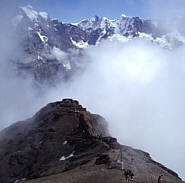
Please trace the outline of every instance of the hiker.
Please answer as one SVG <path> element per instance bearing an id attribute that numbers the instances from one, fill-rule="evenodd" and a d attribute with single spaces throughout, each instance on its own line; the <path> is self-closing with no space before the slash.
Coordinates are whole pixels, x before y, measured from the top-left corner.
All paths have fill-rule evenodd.
<path id="1" fill-rule="evenodd" d="M 133 181 L 134 174 L 133 173 L 130 169 L 129 169 L 125 171 L 125 177 L 126 181 Z"/>
<path id="2" fill-rule="evenodd" d="M 128 181 L 128 173 L 129 172 L 125 171 L 125 180 Z"/>
<path id="3" fill-rule="evenodd" d="M 129 174 L 130 182 L 133 182 L 134 174 L 131 170 L 129 170 Z"/>
<path id="4" fill-rule="evenodd" d="M 163 175 L 162 173 L 158 178 L 158 183 L 162 183 L 161 179 Z"/>
<path id="5" fill-rule="evenodd" d="M 126 181 L 130 180 L 129 179 L 129 174 L 128 170 L 125 170 L 124 174 L 125 176 Z"/>
<path id="6" fill-rule="evenodd" d="M 133 180 L 134 175 L 132 171 L 130 175 L 131 180 Z"/>

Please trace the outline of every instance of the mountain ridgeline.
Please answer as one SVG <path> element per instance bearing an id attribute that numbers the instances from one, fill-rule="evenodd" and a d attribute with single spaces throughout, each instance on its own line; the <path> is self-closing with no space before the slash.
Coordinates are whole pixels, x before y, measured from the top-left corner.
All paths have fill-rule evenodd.
<path id="1" fill-rule="evenodd" d="M 12 26 L 14 27 L 17 38 L 23 51 L 19 57 L 11 60 L 19 74 L 29 74 L 40 84 L 48 83 L 52 85 L 62 80 L 67 81 L 76 73 L 84 69 L 87 61 L 84 59 L 84 50 L 90 46 L 95 46 L 101 43 L 102 40 L 122 40 L 123 38 L 128 41 L 134 39 L 143 39 L 148 40 L 164 48 L 171 49 L 184 44 L 184 30 L 174 31 L 173 29 L 174 25 L 172 24 L 167 30 L 163 23 L 165 22 L 140 19 L 139 17 L 129 17 L 122 14 L 118 19 L 112 20 L 105 17 L 101 17 L 95 16 L 94 18 L 90 18 L 74 24 L 64 23 L 56 19 L 51 19 L 46 12 L 37 12 L 30 6 L 18 8 L 15 16 L 12 21 Z M 183 22 L 183 19 L 177 19 L 176 22 Z"/>
<path id="2" fill-rule="evenodd" d="M 44 107 L 32 117 L 26 120 L 17 122 L 1 131 L 0 134 L 0 183 L 81 183 L 85 182 L 92 183 L 103 183 L 125 182 L 124 171 L 131 170 L 134 174 L 134 181 L 138 183 L 152 183 L 157 182 L 159 176 L 163 173 L 163 183 L 181 183 L 182 181 L 178 174 L 161 164 L 153 160 L 148 153 L 118 143 L 116 138 L 110 136 L 108 129 L 108 122 L 101 116 L 87 111 L 78 101 L 71 99 L 64 99 L 61 101 L 51 103 Z M 56 86 L 58 83 L 71 81 L 77 75 L 83 73 L 90 62 L 86 51 L 107 41 L 115 41 L 128 42 L 134 40 L 143 40 L 148 41 L 164 49 L 172 50 L 185 44 L 185 30 L 181 28 L 177 30 L 173 20 L 169 27 L 169 22 L 149 20 L 145 20 L 138 17 L 129 17 L 123 14 L 119 18 L 112 20 L 105 17 L 95 17 L 83 20 L 78 23 L 64 23 L 59 20 L 50 18 L 46 12 L 37 12 L 30 5 L 17 8 L 10 26 L 13 32 L 13 37 L 16 41 L 18 49 L 13 53 L 9 54 L 8 62 L 8 68 L 13 68 L 16 73 L 19 77 L 32 79 L 38 88 L 43 87 L 44 90 L 39 90 L 40 94 L 49 86 Z M 184 22 L 184 18 L 178 18 L 175 22 Z"/>
<path id="3" fill-rule="evenodd" d="M 123 178 L 122 182 L 125 182 L 122 172 L 120 163 L 121 159 L 121 151 L 125 170 L 130 169 L 134 172 L 134 179 L 137 183 L 152 182 L 157 182 L 157 179 L 160 174 L 164 174 L 163 183 L 173 183 L 182 182 L 176 173 L 151 159 L 148 153 L 119 144 L 115 138 L 109 136 L 106 119 L 96 114 L 92 114 L 80 105 L 78 101 L 70 99 L 64 99 L 61 101 L 51 103 L 43 108 L 31 118 L 24 121 L 17 122 L 0 132 L 0 183 L 57 183 L 61 182 L 66 183 L 81 183 L 85 182 L 94 183 L 103 183 L 108 181 L 111 183 L 120 182 L 120 178 Z"/>

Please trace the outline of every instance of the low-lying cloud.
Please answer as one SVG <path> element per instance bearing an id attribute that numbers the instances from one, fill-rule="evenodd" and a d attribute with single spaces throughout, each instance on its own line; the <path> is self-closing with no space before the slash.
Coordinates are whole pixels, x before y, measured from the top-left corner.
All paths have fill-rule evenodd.
<path id="1" fill-rule="evenodd" d="M 109 128 L 111 135 L 117 137 L 121 143 L 150 152 L 153 158 L 178 172 L 182 177 L 185 169 L 184 162 L 185 147 L 184 143 L 185 139 L 184 133 L 185 125 L 184 121 L 185 117 L 184 109 L 185 107 L 185 84 L 184 80 L 185 76 L 184 47 L 171 51 L 166 50 L 158 47 L 149 42 L 136 39 L 128 42 L 112 41 L 104 41 L 99 46 L 86 49 L 85 53 L 86 58 L 89 62 L 85 72 L 77 76 L 71 82 L 58 84 L 57 88 L 47 88 L 46 93 L 38 94 L 32 85 L 32 81 L 18 78 L 5 75 L 1 79 L 1 94 L 1 128 L 11 123 L 31 116 L 41 107 L 50 102 L 63 99 L 67 97 L 79 100 L 89 111 L 100 114 L 106 118 L 109 123 Z"/>
<path id="2" fill-rule="evenodd" d="M 87 49 L 86 54 L 91 61 L 90 65 L 82 76 L 78 76 L 73 82 L 66 85 L 64 91 L 64 85 L 59 87 L 52 92 L 50 89 L 49 96 L 55 100 L 66 97 L 71 97 L 77 99 L 91 111 L 103 115 L 109 123 L 109 128 L 112 135 L 118 138 L 121 143 L 128 145 L 150 152 L 154 159 L 163 163 L 167 166 L 178 172 L 182 177 L 185 169 L 184 162 L 185 147 L 184 143 L 185 139 L 184 133 L 185 125 L 184 121 L 185 117 L 184 109 L 185 107 L 185 85 L 184 80 L 185 76 L 184 47 L 171 51 L 166 50 L 153 45 L 152 43 L 136 39 L 132 41 L 124 43 L 117 41 L 104 41 L 99 46 Z"/>
<path id="3" fill-rule="evenodd" d="M 22 120 L 31 116 L 40 108 L 50 102 L 63 99 L 67 97 L 79 100 L 89 111 L 100 114 L 106 118 L 109 123 L 109 129 L 112 135 L 118 138 L 121 143 L 128 145 L 150 152 L 153 158 L 176 171 L 184 178 L 185 166 L 184 164 L 185 160 L 185 137 L 184 133 L 185 125 L 184 121 L 185 117 L 184 109 L 185 107 L 185 53 L 185 48 L 183 47 L 170 51 L 161 48 L 146 41 L 137 39 L 127 42 L 122 42 L 117 40 L 109 41 L 104 41 L 96 47 L 87 48 L 84 52 L 86 56 L 84 59 L 89 61 L 85 72 L 77 75 L 73 80 L 68 83 L 61 83 L 55 88 L 46 88 L 44 93 L 38 93 L 33 86 L 32 79 L 30 78 L 25 79 L 17 77 L 12 71 L 7 61 L 10 52 L 19 52 L 18 46 L 12 35 L 9 31 L 9 27 L 5 22 L 3 17 L 0 17 L 0 24 L 4 25 L 0 35 L 1 40 L 0 47 L 0 122 L 1 129 L 18 120 Z M 63 58 L 64 54 L 55 49 L 54 53 L 59 60 Z"/>

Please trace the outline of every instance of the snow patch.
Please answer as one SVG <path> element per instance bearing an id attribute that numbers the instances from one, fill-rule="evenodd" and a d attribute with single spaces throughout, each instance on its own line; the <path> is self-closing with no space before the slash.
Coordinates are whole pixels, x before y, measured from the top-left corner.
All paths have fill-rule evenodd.
<path id="1" fill-rule="evenodd" d="M 48 14 L 45 12 L 39 12 L 39 13 L 33 9 L 34 8 L 30 5 L 26 5 L 28 6 L 22 7 L 21 8 L 26 15 L 31 21 L 35 21 L 38 22 L 38 18 L 39 16 L 45 20 L 47 21 L 48 19 Z"/>
<path id="2" fill-rule="evenodd" d="M 45 12 L 39 12 L 39 15 L 44 19 L 47 21 L 48 19 L 48 14 Z"/>
<path id="3" fill-rule="evenodd" d="M 39 36 L 42 42 L 46 43 L 48 40 L 49 39 L 45 36 L 40 34 L 42 33 L 38 32 L 37 33 Z"/>
<path id="4" fill-rule="evenodd" d="M 66 69 L 66 70 L 70 70 L 71 69 L 71 65 L 67 58 L 68 56 L 69 55 L 65 52 L 56 47 L 53 47 L 52 51 L 51 52 L 52 56 L 60 62 L 58 63 L 62 63 L 63 65 Z"/>
<path id="5" fill-rule="evenodd" d="M 71 66 L 69 62 L 67 63 L 63 63 L 63 66 L 67 69 L 65 70 L 70 70 L 71 68 Z"/>
<path id="6" fill-rule="evenodd" d="M 77 26 L 78 26 L 79 22 L 75 23 L 71 23 L 72 25 Z"/>
<path id="7" fill-rule="evenodd" d="M 60 161 L 62 161 L 66 160 L 65 156 L 62 156 L 60 159 Z"/>
<path id="8" fill-rule="evenodd" d="M 115 34 L 107 39 L 111 40 L 109 41 L 116 41 L 114 40 L 118 41 L 116 40 L 123 42 L 128 42 L 130 39 L 127 37 L 123 36 L 119 34 Z"/>
<path id="9" fill-rule="evenodd" d="M 21 183 L 21 182 L 26 180 L 26 178 L 22 178 L 22 179 L 15 180 L 14 183 Z"/>
<path id="10" fill-rule="evenodd" d="M 34 10 L 33 9 L 31 5 L 26 5 L 28 6 L 22 7 L 21 8 L 29 19 L 32 21 L 33 21 L 37 20 L 38 16 L 38 12 L 37 12 Z"/>
<path id="11" fill-rule="evenodd" d="M 37 60 L 43 60 L 43 59 L 39 54 L 37 57 Z"/>
<path id="12" fill-rule="evenodd" d="M 54 46 L 52 50 L 52 54 L 59 62 L 65 59 L 66 59 L 67 53 L 66 53 L 58 48 Z"/>
<path id="13" fill-rule="evenodd" d="M 165 36 L 160 37 L 156 38 L 153 42 L 157 44 L 162 48 L 166 48 L 171 50 L 172 49 L 172 45 L 166 40 Z"/>
<path id="14" fill-rule="evenodd" d="M 143 38 L 147 38 L 152 39 L 154 38 L 149 34 L 143 33 L 142 32 L 138 32 L 139 36 L 139 37 Z"/>
<path id="15" fill-rule="evenodd" d="M 78 42 L 74 41 L 71 37 L 71 40 L 74 46 L 78 47 L 79 48 L 86 48 L 90 45 L 86 42 L 85 42 L 82 40 Z"/>
<path id="16" fill-rule="evenodd" d="M 67 157 L 63 156 L 59 159 L 59 161 L 63 161 L 68 159 L 74 156 L 73 152 L 72 154 L 71 154 L 68 156 Z"/>
<path id="17" fill-rule="evenodd" d="M 28 26 L 28 30 L 31 31 L 34 29 L 30 27 L 29 28 Z"/>
<path id="18" fill-rule="evenodd" d="M 67 143 L 67 141 L 63 141 L 65 142 L 62 144 L 66 145 Z"/>
<path id="19" fill-rule="evenodd" d="M 185 39 L 183 39 L 179 33 L 171 33 L 161 36 L 163 37 L 158 37 L 154 39 L 152 36 L 152 35 L 144 33 L 138 32 L 139 36 L 139 38 L 145 39 L 150 41 L 155 44 L 161 47 L 161 48 L 165 48 L 170 50 L 174 48 L 172 47 L 175 47 L 174 42 L 173 44 L 174 40 L 185 43 Z"/>
<path id="20" fill-rule="evenodd" d="M 112 24 L 113 20 L 111 20 L 105 17 L 93 17 L 95 18 L 91 18 L 84 20 L 82 20 L 78 25 L 76 22 L 76 26 L 77 25 L 84 30 L 88 31 L 95 30 L 100 28 L 101 29 L 105 29 L 106 27 L 110 27 L 110 24 L 112 27 Z"/>
<path id="21" fill-rule="evenodd" d="M 121 17 L 125 17 L 123 18 L 127 17 L 125 14 L 121 14 Z"/>

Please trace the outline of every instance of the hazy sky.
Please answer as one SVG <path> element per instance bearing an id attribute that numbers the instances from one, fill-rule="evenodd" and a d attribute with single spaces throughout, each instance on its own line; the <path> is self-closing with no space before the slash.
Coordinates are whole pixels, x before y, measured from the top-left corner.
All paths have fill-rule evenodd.
<path id="1" fill-rule="evenodd" d="M 7 22 L 7 18 L 12 12 L 6 8 L 15 3 L 18 6 L 23 6 L 29 4 L 39 11 L 45 11 L 49 13 L 51 17 L 55 17 L 65 22 L 74 22 L 79 21 L 84 18 L 91 17 L 95 15 L 106 16 L 110 18 L 114 18 L 118 17 L 123 13 L 132 16 L 164 18 L 170 16 L 179 16 L 185 14 L 185 0 L 90 0 L 16 0 L 0 0 L 0 22 L 1 28 L 0 41 L 0 89 L 1 93 L 0 98 L 0 113 L 1 128 L 17 120 L 22 120 L 31 116 L 42 107 L 49 102 L 59 100 L 66 97 L 77 99 L 89 110 L 102 115 L 108 120 L 112 135 L 116 137 L 123 143 L 150 152 L 153 158 L 176 171 L 184 178 L 185 166 L 185 138 L 184 134 L 185 124 L 184 122 L 185 116 L 184 110 L 185 106 L 185 84 L 184 80 L 185 76 L 185 47 L 177 49 L 172 52 L 156 47 L 149 42 L 140 41 L 134 41 L 127 43 L 121 43 L 116 40 L 112 42 L 109 41 L 103 42 L 97 47 L 86 49 L 87 58 L 91 60 L 91 64 L 85 73 L 67 86 L 65 88 L 63 83 L 52 91 L 48 87 L 47 94 L 38 97 L 32 85 L 31 80 L 24 80 L 24 78 L 16 78 L 14 74 L 10 74 L 10 69 L 7 64 L 7 55 L 18 52 L 18 47 L 10 28 Z"/>
<path id="2" fill-rule="evenodd" d="M 96 15 L 109 17 L 110 18 L 118 18 L 121 14 L 125 14 L 129 16 L 137 16 L 145 18 L 155 17 L 159 17 L 168 15 L 175 16 L 185 15 L 184 7 L 185 7 L 185 0 L 175 0 L 177 1 L 171 0 L 19 0 L 17 4 L 20 5 L 25 5 L 29 4 L 33 6 L 37 10 L 41 11 L 45 11 L 49 13 L 51 17 L 55 18 L 59 18 L 61 20 L 65 22 L 77 22 L 85 18 L 91 17 Z M 175 2 L 175 8 L 173 7 Z"/>
<path id="3" fill-rule="evenodd" d="M 122 13 L 134 16 L 146 16 L 146 11 L 144 7 L 146 3 L 143 3 L 142 0 L 138 0 L 135 2 L 132 0 L 35 0 L 27 1 L 23 0 L 23 1 L 18 4 L 30 4 L 36 9 L 49 12 L 49 13 L 52 17 L 56 17 L 59 18 L 64 21 L 71 22 L 79 21 L 79 20 L 97 15 L 102 16 L 106 16 L 112 18 L 119 17 Z"/>

